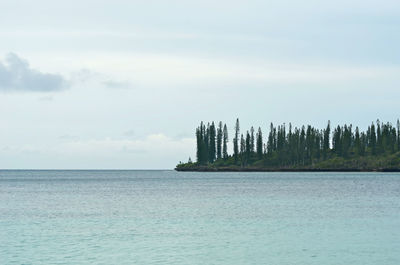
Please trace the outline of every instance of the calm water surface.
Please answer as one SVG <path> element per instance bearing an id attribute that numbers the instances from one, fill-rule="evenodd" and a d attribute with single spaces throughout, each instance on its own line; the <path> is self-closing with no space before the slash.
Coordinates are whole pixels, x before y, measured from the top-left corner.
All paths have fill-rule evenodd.
<path id="1" fill-rule="evenodd" d="M 396 265 L 400 264 L 400 174 L 394 173 L 194 173 L 167 171 L 0 171 L 0 264 L 235 264 L 291 264 Z"/>

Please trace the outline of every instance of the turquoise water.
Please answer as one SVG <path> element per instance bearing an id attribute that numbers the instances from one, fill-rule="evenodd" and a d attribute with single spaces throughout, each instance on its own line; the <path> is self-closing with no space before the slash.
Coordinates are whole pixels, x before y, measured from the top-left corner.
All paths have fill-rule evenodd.
<path id="1" fill-rule="evenodd" d="M 400 174 L 394 173 L 194 173 L 167 171 L 0 171 L 0 264 L 291 264 L 332 264 L 355 265 L 400 264 Z"/>

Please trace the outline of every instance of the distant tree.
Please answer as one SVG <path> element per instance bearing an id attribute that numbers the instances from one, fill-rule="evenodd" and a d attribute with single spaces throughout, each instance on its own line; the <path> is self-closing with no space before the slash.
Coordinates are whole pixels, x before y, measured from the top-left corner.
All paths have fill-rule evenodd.
<path id="1" fill-rule="evenodd" d="M 299 160 L 300 164 L 304 165 L 305 164 L 306 154 L 306 137 L 305 126 L 302 126 L 301 129 L 300 133 L 299 146 Z"/>
<path id="2" fill-rule="evenodd" d="M 326 129 L 324 131 L 323 149 L 323 156 L 325 160 L 327 156 L 330 148 L 330 122 L 329 120 Z"/>
<path id="3" fill-rule="evenodd" d="M 367 136 L 365 132 L 361 132 L 360 137 L 361 144 L 360 155 L 363 156 L 365 155 L 367 145 L 368 141 Z"/>
<path id="4" fill-rule="evenodd" d="M 252 126 L 250 130 L 250 153 L 254 153 L 255 151 L 255 140 L 254 131 L 254 127 Z"/>
<path id="5" fill-rule="evenodd" d="M 240 143 L 240 153 L 241 165 L 244 166 L 245 164 L 245 157 L 246 145 L 245 140 L 243 134 L 241 134 Z"/>
<path id="6" fill-rule="evenodd" d="M 196 129 L 196 145 L 197 143 L 196 148 L 197 146 L 196 153 L 196 158 L 198 163 L 201 164 L 202 160 L 201 162 L 201 147 L 202 145 L 201 140 L 202 142 L 201 133 L 201 129 L 200 131 L 201 126 L 197 128 Z"/>
<path id="7" fill-rule="evenodd" d="M 400 151 L 400 121 L 398 118 L 397 123 L 397 151 Z"/>
<path id="8" fill-rule="evenodd" d="M 312 133 L 312 129 L 310 125 L 308 125 L 306 130 L 305 143 L 305 156 L 306 162 L 307 164 L 311 162 L 312 160 L 312 152 L 313 144 Z"/>
<path id="9" fill-rule="evenodd" d="M 352 126 L 350 125 L 351 126 L 344 125 L 343 130 L 341 144 L 342 144 L 341 149 L 341 155 L 346 158 L 349 156 L 349 151 L 351 147 L 352 139 Z"/>
<path id="10" fill-rule="evenodd" d="M 246 162 L 249 161 L 251 152 L 251 137 L 248 131 L 247 130 L 245 144 L 246 145 L 245 148 Z"/>
<path id="11" fill-rule="evenodd" d="M 239 149 L 239 137 L 240 129 L 239 120 L 237 117 L 235 128 L 235 136 L 233 140 L 234 150 L 234 157 L 236 163 L 238 161 Z"/>
<path id="12" fill-rule="evenodd" d="M 370 141 L 369 139 L 370 147 L 372 155 L 376 155 L 377 151 L 376 153 L 377 136 L 376 138 L 375 126 L 373 122 L 370 127 Z"/>
<path id="13" fill-rule="evenodd" d="M 210 129 L 210 125 L 211 124 L 207 123 L 207 127 L 205 127 L 204 141 L 205 145 L 205 163 L 209 163 L 210 161 Z"/>
<path id="14" fill-rule="evenodd" d="M 217 159 L 221 159 L 222 157 L 222 146 L 223 130 L 223 126 L 221 121 L 220 121 L 218 126 L 217 135 Z"/>
<path id="15" fill-rule="evenodd" d="M 336 155 L 341 156 L 342 154 L 342 128 L 339 126 L 334 130 L 332 140 L 333 150 Z"/>
<path id="16" fill-rule="evenodd" d="M 216 130 L 214 122 L 213 121 L 209 128 L 209 162 L 212 163 L 215 161 L 216 155 Z"/>
<path id="17" fill-rule="evenodd" d="M 381 125 L 379 119 L 376 122 L 376 139 L 377 137 L 376 144 L 376 153 L 379 154 L 383 153 L 383 141 L 382 136 Z"/>
<path id="18" fill-rule="evenodd" d="M 202 164 L 207 164 L 208 162 L 208 131 L 204 123 L 202 126 L 201 132 L 202 140 L 202 148 L 201 146 L 202 154 Z"/>
<path id="19" fill-rule="evenodd" d="M 267 146 L 267 152 L 268 154 L 272 154 L 275 150 L 275 129 L 273 125 L 273 123 L 270 124 L 270 129 L 268 137 Z"/>
<path id="20" fill-rule="evenodd" d="M 227 144 L 228 142 L 228 132 L 226 124 L 224 124 L 223 133 L 223 158 L 226 159 L 228 158 Z"/>
<path id="21" fill-rule="evenodd" d="M 263 144 L 262 131 L 260 127 L 259 126 L 258 131 L 256 137 L 256 147 L 257 157 L 258 159 L 262 159 L 263 153 Z"/>
<path id="22" fill-rule="evenodd" d="M 262 163 L 266 166 L 275 167 L 300 166 L 312 165 L 323 166 L 336 163 L 336 157 L 347 159 L 346 164 L 354 163 L 355 167 L 363 165 L 368 161 L 377 160 L 380 164 L 390 163 L 390 168 L 397 163 L 397 156 L 386 157 L 400 150 L 400 121 L 394 126 L 390 123 L 374 122 L 362 133 L 358 126 L 353 131 L 353 126 L 345 124 L 334 128 L 331 134 L 331 126 L 329 120 L 326 128 L 321 130 L 310 125 L 293 128 L 290 123 L 287 134 L 285 124 L 276 127 L 271 123 L 267 139 L 264 144 L 261 127 L 255 134 L 253 126 L 244 134 L 240 134 L 239 119 L 236 119 L 235 134 L 233 141 L 233 159 L 229 161 L 227 148 L 228 138 L 228 132 L 226 124 L 219 123 L 217 129 L 214 122 L 205 125 L 202 121 L 196 129 L 196 141 L 197 145 L 196 154 L 197 164 L 202 165 L 211 164 L 222 158 L 226 161 L 222 164 L 229 166 L 234 164 L 244 166 L 250 165 L 256 161 L 263 159 Z M 326 164 L 317 164 L 326 159 Z M 361 156 L 365 156 L 364 160 L 357 160 Z M 188 162 L 192 163 L 190 156 Z M 377 156 L 373 159 L 369 156 Z"/>
<path id="23" fill-rule="evenodd" d="M 208 156 L 206 144 L 206 131 L 205 126 L 202 121 L 200 125 L 196 130 L 197 152 L 196 151 L 197 162 L 202 165 L 207 163 L 208 161 Z"/>
<path id="24" fill-rule="evenodd" d="M 361 155 L 362 151 L 361 150 L 361 139 L 359 131 L 359 129 L 357 126 L 355 130 L 355 134 L 354 145 L 355 153 L 357 156 Z"/>

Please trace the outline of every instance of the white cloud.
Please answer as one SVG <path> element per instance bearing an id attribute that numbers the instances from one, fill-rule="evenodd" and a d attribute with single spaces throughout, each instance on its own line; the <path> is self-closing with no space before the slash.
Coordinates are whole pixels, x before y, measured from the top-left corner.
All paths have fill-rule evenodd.
<path id="1" fill-rule="evenodd" d="M 377 6 L 376 0 L 330 1 L 311 0 L 306 2 L 297 0 L 203 1 L 160 1 L 96 0 L 78 1 L 22 0 L 18 1 L 0 1 L 0 55 L 11 50 L 29 59 L 33 67 L 17 56 L 0 61 L 0 146 L 9 145 L 8 152 L 0 152 L 1 167 L 33 168 L 171 168 L 179 161 L 194 153 L 195 143 L 181 139 L 193 136 L 193 130 L 201 120 L 222 120 L 233 126 L 235 117 L 240 117 L 244 129 L 254 125 L 266 126 L 269 121 L 325 124 L 328 119 L 365 125 L 377 117 L 388 120 L 397 119 L 396 99 L 400 97 L 399 33 L 399 1 L 385 0 Z M 72 87 L 62 93 L 1 93 L 5 91 L 59 91 L 64 82 Z M 153 131 L 164 134 L 150 136 Z M 96 6 L 89 15 L 87 9 Z M 114 89 L 131 87 L 135 89 Z"/>

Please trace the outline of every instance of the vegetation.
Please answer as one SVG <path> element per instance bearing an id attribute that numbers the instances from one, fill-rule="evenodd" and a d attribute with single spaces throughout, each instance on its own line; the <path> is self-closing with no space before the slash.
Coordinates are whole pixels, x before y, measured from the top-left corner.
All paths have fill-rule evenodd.
<path id="1" fill-rule="evenodd" d="M 400 171 L 400 124 L 399 119 L 395 127 L 390 123 L 382 123 L 378 120 L 374 122 L 364 131 L 349 125 L 338 126 L 332 129 L 329 120 L 326 128 L 320 130 L 309 125 L 294 129 L 291 124 L 275 126 L 271 123 L 267 137 L 264 138 L 262 130 L 259 126 L 256 134 L 253 127 L 241 134 L 239 120 L 237 119 L 234 129 L 233 152 L 230 156 L 227 151 L 228 137 L 227 125 L 219 121 L 217 129 L 214 122 L 206 124 L 202 122 L 196 130 L 197 147 L 196 162 L 180 163 L 175 170 L 202 171 L 214 170 L 241 171 L 310 170 L 377 171 Z"/>

